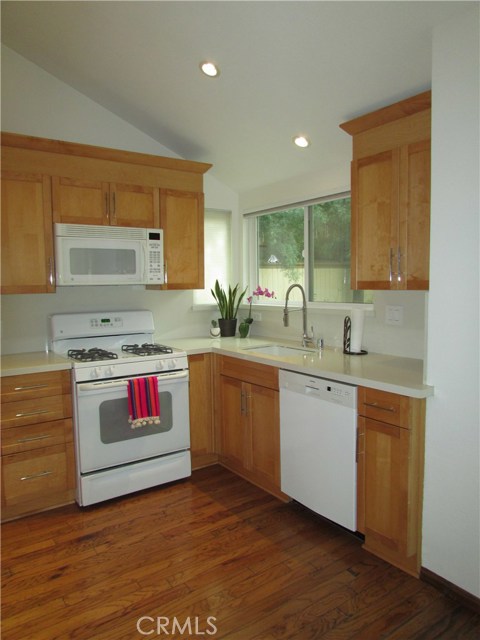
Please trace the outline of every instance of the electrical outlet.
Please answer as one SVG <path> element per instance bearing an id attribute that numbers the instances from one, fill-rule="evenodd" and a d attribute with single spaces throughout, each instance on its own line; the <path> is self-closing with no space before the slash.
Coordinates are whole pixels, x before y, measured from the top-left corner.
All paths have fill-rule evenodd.
<path id="1" fill-rule="evenodd" d="M 386 324 L 391 325 L 399 326 L 403 325 L 403 310 L 404 312 L 403 306 L 386 305 L 385 312 L 385 320 Z"/>
<path id="2" fill-rule="evenodd" d="M 259 312 L 252 312 L 252 317 L 254 321 L 261 321 L 262 319 L 262 314 Z"/>

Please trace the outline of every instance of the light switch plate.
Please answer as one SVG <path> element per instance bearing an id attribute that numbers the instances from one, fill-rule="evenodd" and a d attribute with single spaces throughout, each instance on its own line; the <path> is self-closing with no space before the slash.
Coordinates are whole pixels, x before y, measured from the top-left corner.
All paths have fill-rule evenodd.
<path id="1" fill-rule="evenodd" d="M 403 325 L 403 313 L 404 309 L 403 306 L 386 305 L 385 312 L 385 320 L 386 324 L 399 326 Z"/>

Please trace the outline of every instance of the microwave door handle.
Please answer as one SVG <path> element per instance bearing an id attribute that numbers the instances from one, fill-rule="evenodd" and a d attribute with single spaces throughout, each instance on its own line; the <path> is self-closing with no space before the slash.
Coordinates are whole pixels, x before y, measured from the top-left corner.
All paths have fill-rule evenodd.
<path id="1" fill-rule="evenodd" d="M 148 250 L 147 252 L 148 240 L 146 244 L 144 241 L 141 245 L 142 246 L 143 262 L 144 267 L 143 270 L 143 281 L 145 284 L 149 284 L 149 279 L 148 258 Z"/>

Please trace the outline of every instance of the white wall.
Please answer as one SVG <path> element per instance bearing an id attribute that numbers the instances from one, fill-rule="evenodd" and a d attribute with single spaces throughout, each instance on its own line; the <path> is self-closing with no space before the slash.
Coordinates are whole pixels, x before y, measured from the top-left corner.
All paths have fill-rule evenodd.
<path id="1" fill-rule="evenodd" d="M 435 30 L 433 45 L 433 76 L 431 272 L 428 319 L 428 382 L 435 386 L 435 397 L 428 402 L 427 419 L 423 543 L 423 566 L 476 596 L 480 596 L 480 485 L 479 462 L 479 223 L 479 4 Z"/>
<path id="2" fill-rule="evenodd" d="M 173 157 L 179 157 L 170 150 L 102 107 L 6 47 L 2 45 L 2 130 L 30 135 Z M 167 339 L 182 336 L 208 335 L 210 319 L 214 314 L 208 311 L 192 311 L 193 295 L 192 291 L 147 291 L 142 287 L 82 287 L 81 289 L 63 288 L 50 295 L 2 295 L 2 353 L 8 353 L 43 350 L 45 346 L 47 317 L 50 313 L 94 309 L 103 310 L 147 308 L 153 311 L 159 337 Z M 233 211 L 236 238 L 239 232 L 238 196 L 208 173 L 204 176 L 205 205 L 209 208 Z M 239 247 L 234 261 L 238 271 Z"/>

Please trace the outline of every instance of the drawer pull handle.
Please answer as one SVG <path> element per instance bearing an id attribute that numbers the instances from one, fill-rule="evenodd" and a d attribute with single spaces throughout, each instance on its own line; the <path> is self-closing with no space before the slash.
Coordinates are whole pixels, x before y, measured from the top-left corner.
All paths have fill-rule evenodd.
<path id="1" fill-rule="evenodd" d="M 50 412 L 50 410 L 46 409 L 44 410 L 38 410 L 31 412 L 29 412 L 17 413 L 15 417 L 19 418 L 22 417 L 28 417 L 37 415 L 41 414 L 45 414 Z"/>
<path id="2" fill-rule="evenodd" d="M 20 479 L 21 481 L 30 480 L 46 476 L 53 474 L 53 471 L 43 471 L 38 473 L 21 477 Z"/>
<path id="3" fill-rule="evenodd" d="M 50 434 L 47 434 L 43 435 L 28 437 L 17 439 L 17 443 L 24 443 L 41 440 L 50 438 L 53 436 Z"/>
<path id="4" fill-rule="evenodd" d="M 37 385 L 23 386 L 15 387 L 14 390 L 16 391 L 29 390 L 36 389 L 45 388 L 49 385 L 45 384 L 35 384 Z"/>
<path id="5" fill-rule="evenodd" d="M 387 407 L 380 405 L 376 402 L 370 403 L 366 403 L 365 401 L 364 405 L 368 407 L 370 407 L 381 410 L 394 413 L 396 412 L 396 408 L 394 407 Z"/>

